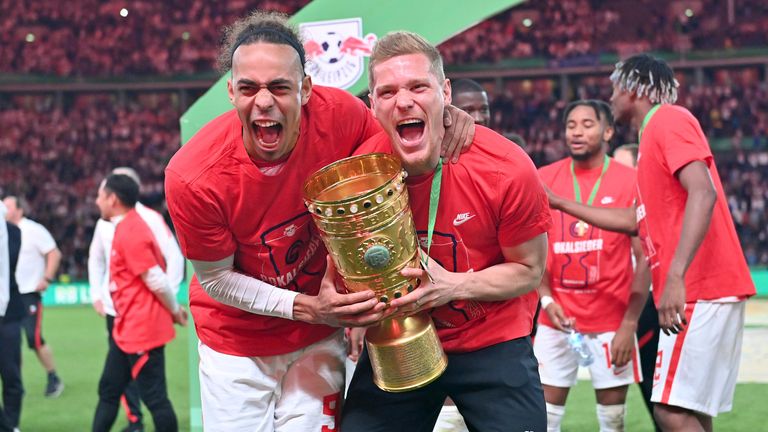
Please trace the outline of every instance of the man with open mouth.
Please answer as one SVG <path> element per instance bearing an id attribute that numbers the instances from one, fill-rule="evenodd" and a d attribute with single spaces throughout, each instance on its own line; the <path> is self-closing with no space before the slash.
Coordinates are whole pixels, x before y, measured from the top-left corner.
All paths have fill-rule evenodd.
<path id="1" fill-rule="evenodd" d="M 357 153 L 384 152 L 397 155 L 408 174 L 406 181 L 416 229 L 423 246 L 427 269 L 405 268 L 402 275 L 421 279 L 417 289 L 390 302 L 391 310 L 403 313 L 429 311 L 449 361 L 446 370 L 438 379 L 418 389 L 400 393 L 384 392 L 373 383 L 371 362 L 366 354 L 361 355 L 343 407 L 341 429 L 346 432 L 397 431 L 432 431 L 446 397 L 452 398 L 471 431 L 547 430 L 544 398 L 530 337 L 538 297 L 535 291 L 541 281 L 547 254 L 547 230 L 552 222 L 546 196 L 534 165 L 522 149 L 489 129 L 478 125 L 473 143 L 457 164 L 442 165 L 439 149 L 445 130 L 441 120 L 444 107 L 451 102 L 451 86 L 444 74 L 439 51 L 420 36 L 406 32 L 394 32 L 377 41 L 368 70 L 371 105 L 383 131 L 366 142 Z M 353 330 L 356 339 L 363 332 Z"/>
<path id="2" fill-rule="evenodd" d="M 335 430 L 344 384 L 344 362 L 347 352 L 341 327 L 368 325 L 383 316 L 384 310 L 372 291 L 348 294 L 338 293 L 331 276 L 325 278 L 327 254 L 303 203 L 301 188 L 307 176 L 332 162 L 350 156 L 361 143 L 381 130 L 364 102 L 341 90 L 312 85 L 311 77 L 305 74 L 305 53 L 296 30 L 287 24 L 286 17 L 275 13 L 256 12 L 229 27 L 220 61 L 223 70 L 232 70 L 227 89 L 234 109 L 208 123 L 173 157 L 166 170 L 166 192 L 168 205 L 184 255 L 191 260 L 196 274 L 190 285 L 190 306 L 199 339 L 199 364 L 204 430 L 284 431 Z M 446 143 L 471 142 L 472 118 L 453 108 L 454 129 L 470 133 L 451 133 Z"/>

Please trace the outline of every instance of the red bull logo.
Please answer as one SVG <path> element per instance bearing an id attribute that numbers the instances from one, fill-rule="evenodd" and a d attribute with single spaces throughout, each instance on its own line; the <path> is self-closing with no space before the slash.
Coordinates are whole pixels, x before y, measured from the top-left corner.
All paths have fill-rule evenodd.
<path id="1" fill-rule="evenodd" d="M 317 84 L 345 89 L 356 83 L 363 74 L 363 58 L 370 56 L 377 38 L 374 34 L 362 35 L 362 18 L 357 18 L 337 20 L 301 23 L 300 29 L 304 37 L 304 46 L 307 58 L 306 72 L 312 76 L 313 82 Z"/>

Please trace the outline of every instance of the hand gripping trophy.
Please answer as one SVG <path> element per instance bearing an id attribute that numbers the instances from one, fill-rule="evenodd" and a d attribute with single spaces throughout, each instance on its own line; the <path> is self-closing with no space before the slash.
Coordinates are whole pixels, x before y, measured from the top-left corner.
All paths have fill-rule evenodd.
<path id="1" fill-rule="evenodd" d="M 380 301 L 386 303 L 417 288 L 420 280 L 403 277 L 400 273 L 405 266 L 416 267 L 420 265 L 420 252 L 405 185 L 406 172 L 402 168 L 398 159 L 391 155 L 377 153 L 350 157 L 326 166 L 311 176 L 304 185 L 304 199 L 335 266 L 349 291 L 374 290 Z M 376 385 L 384 391 L 402 392 L 422 387 L 437 379 L 447 367 L 447 360 L 433 323 L 426 311 L 409 316 L 388 318 L 366 330 L 366 343 Z"/>

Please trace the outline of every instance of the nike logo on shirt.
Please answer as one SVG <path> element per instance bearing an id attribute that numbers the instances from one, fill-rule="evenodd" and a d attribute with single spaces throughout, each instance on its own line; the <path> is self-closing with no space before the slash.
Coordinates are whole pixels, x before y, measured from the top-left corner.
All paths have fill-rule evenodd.
<path id="1" fill-rule="evenodd" d="M 468 212 L 466 213 L 459 213 L 454 220 L 453 223 L 454 226 L 458 226 L 463 224 L 465 223 L 476 216 L 477 215 L 472 215 Z"/>

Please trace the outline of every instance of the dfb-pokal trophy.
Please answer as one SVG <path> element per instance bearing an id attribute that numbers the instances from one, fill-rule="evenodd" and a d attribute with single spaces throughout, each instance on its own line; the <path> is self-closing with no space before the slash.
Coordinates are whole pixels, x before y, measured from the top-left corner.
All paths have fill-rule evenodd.
<path id="1" fill-rule="evenodd" d="M 399 272 L 407 266 L 416 267 L 420 265 L 420 254 L 405 182 L 406 174 L 397 158 L 383 153 L 349 157 L 326 166 L 309 177 L 304 186 L 304 199 L 335 266 L 349 292 L 373 290 L 381 302 L 388 303 L 391 299 L 400 297 L 417 288 L 419 279 L 403 277 Z M 430 316 L 424 311 L 409 316 L 389 318 L 367 329 L 365 339 L 376 385 L 384 391 L 401 392 L 423 387 L 438 378 L 447 367 L 447 359 Z"/>

